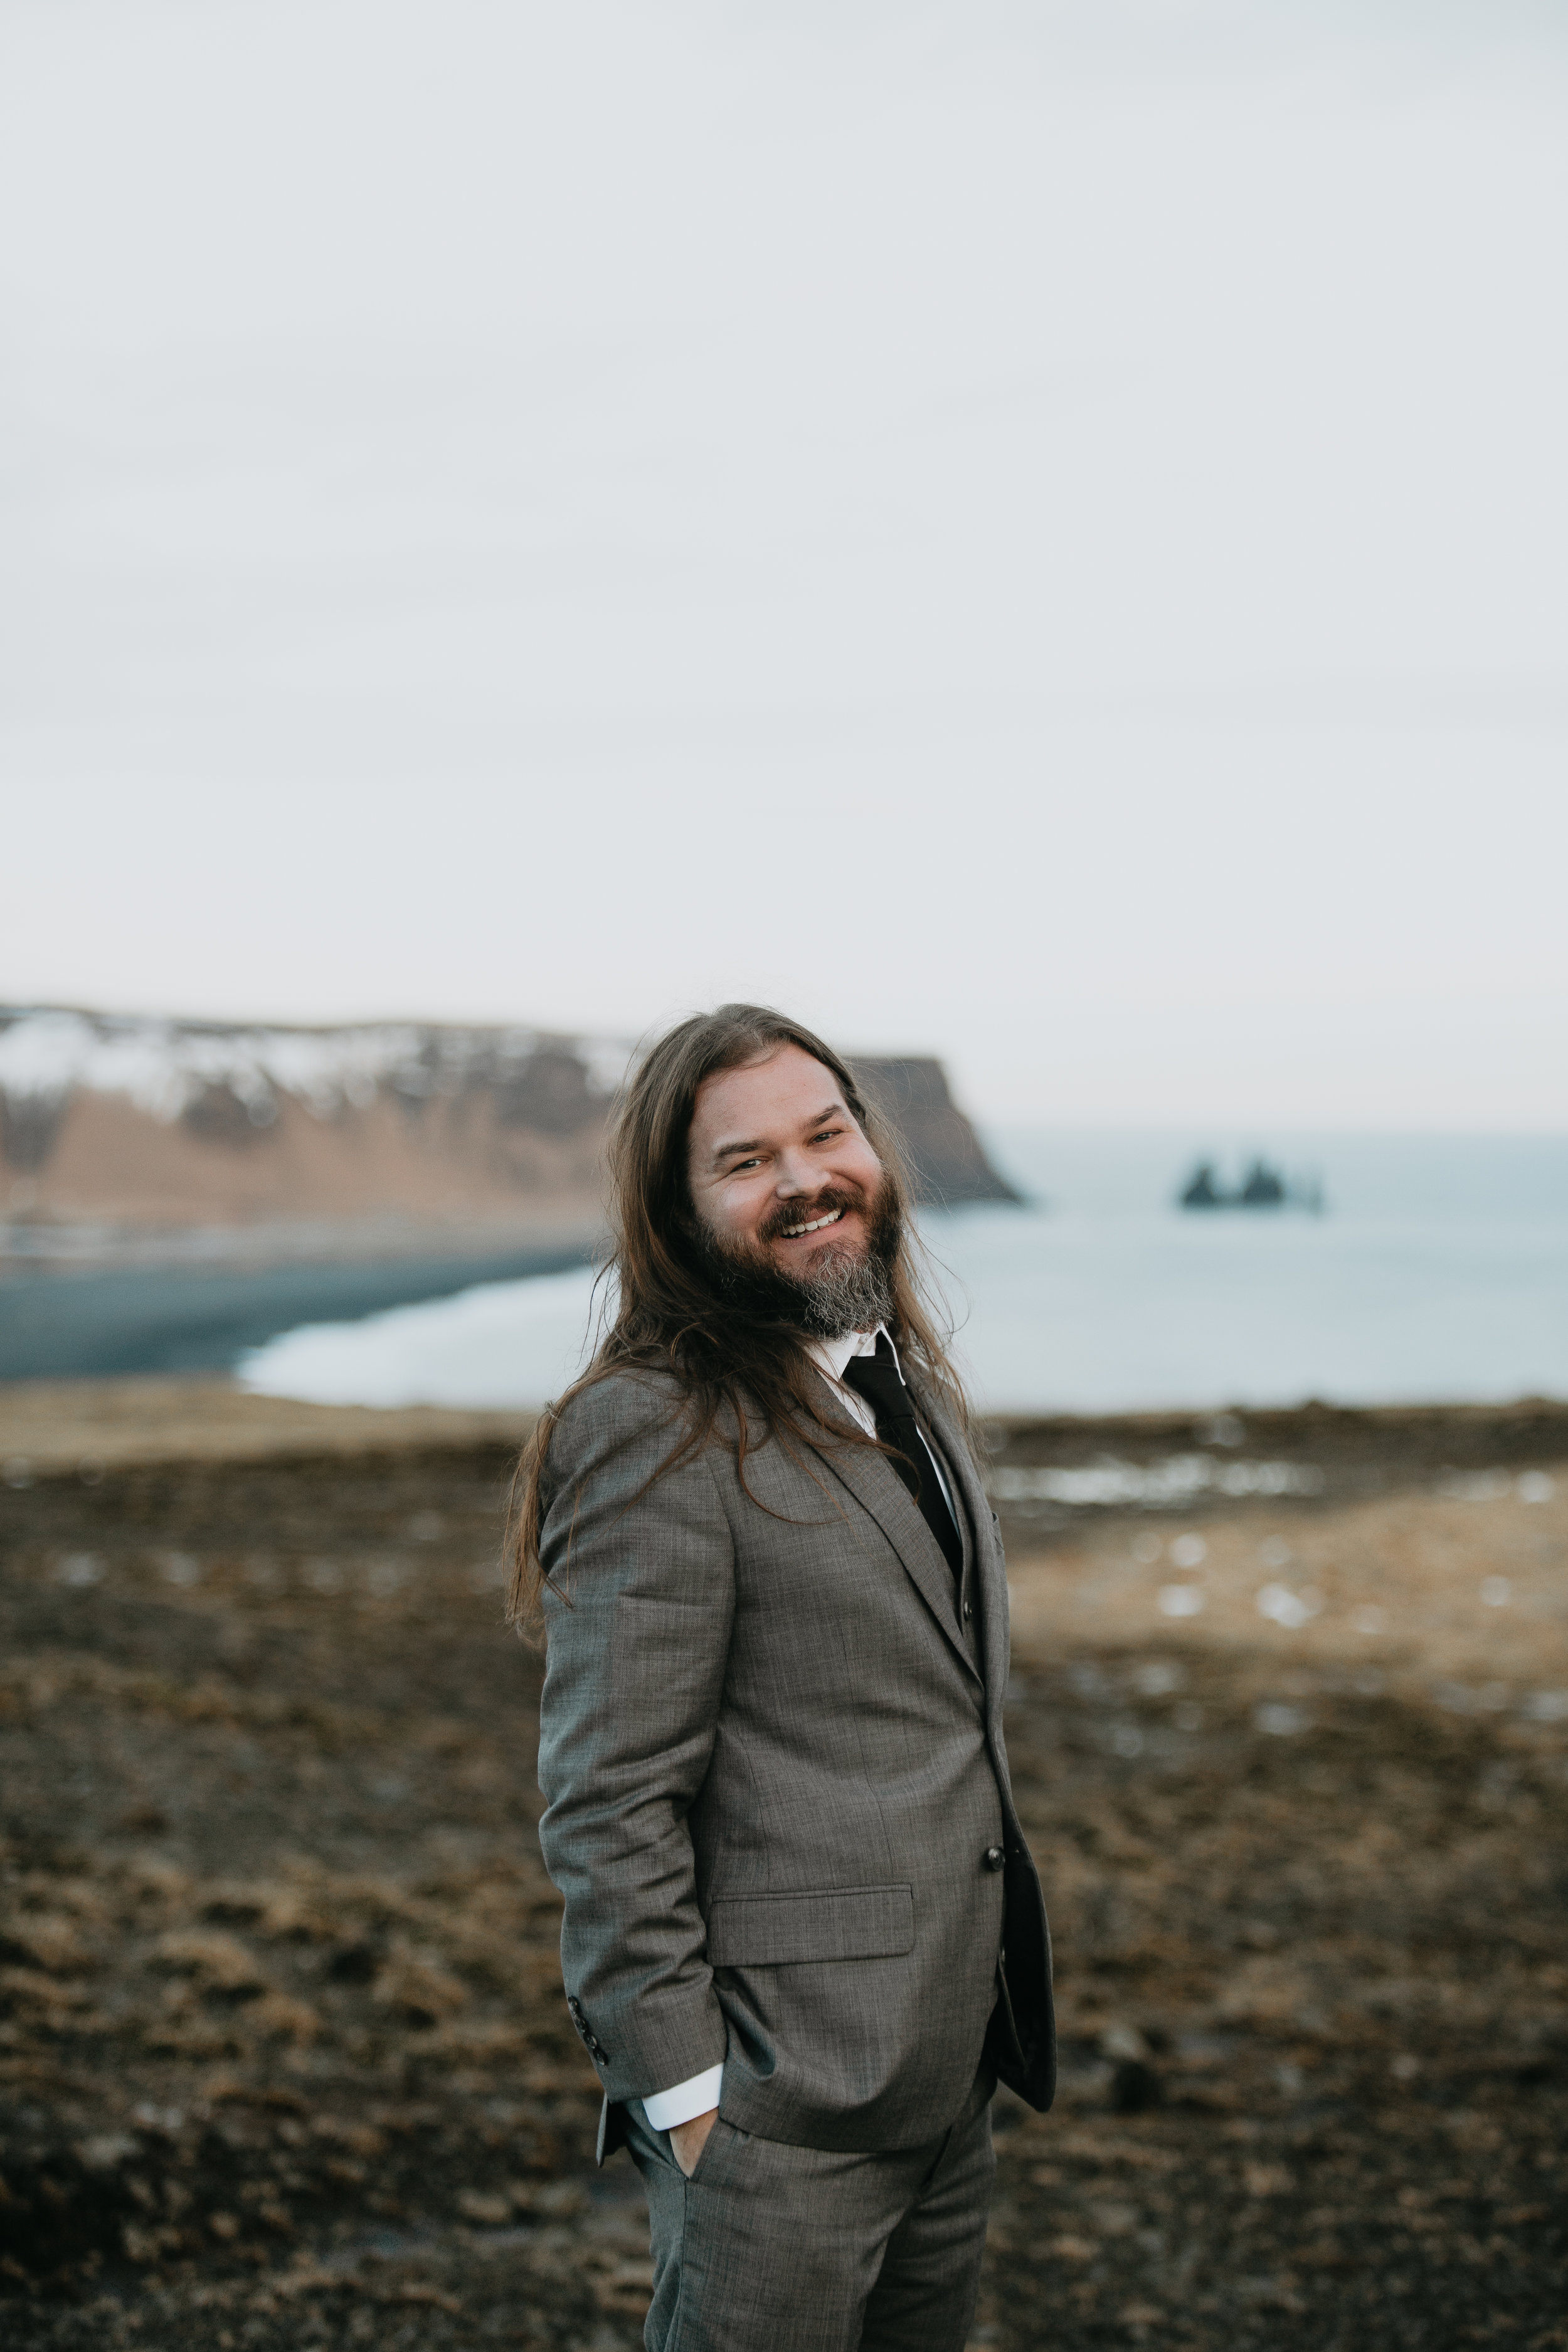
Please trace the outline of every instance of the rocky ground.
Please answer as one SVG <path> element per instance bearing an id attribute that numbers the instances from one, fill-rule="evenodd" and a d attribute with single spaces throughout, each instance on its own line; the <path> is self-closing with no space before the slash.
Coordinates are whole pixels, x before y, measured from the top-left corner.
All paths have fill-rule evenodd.
<path id="1" fill-rule="evenodd" d="M 999 2105 L 1000 2182 L 977 2345 L 1062 2347 L 1568 2347 L 1568 1524 L 1565 1415 L 1295 1416 L 1267 1426 L 1082 1425 L 996 1433 L 1017 1594 L 1011 1755 L 1057 1927 L 1065 2083 L 1051 2116 Z M 648 2276 L 641 2205 L 626 2158 L 593 2172 L 596 2087 L 566 2021 L 554 1948 L 559 1907 L 536 1858 L 532 1748 L 538 1663 L 500 1631 L 497 1554 L 508 1454 L 497 1438 L 398 1428 L 396 1446 L 307 1454 L 244 1460 L 14 1454 L 0 1508 L 0 2331 L 16 2352 L 515 2345 L 602 2352 L 638 2344 Z M 1062 1500 L 1056 1470 L 1100 1466 L 1103 1501 Z M 1270 1495 L 1258 1464 L 1312 1472 Z"/>

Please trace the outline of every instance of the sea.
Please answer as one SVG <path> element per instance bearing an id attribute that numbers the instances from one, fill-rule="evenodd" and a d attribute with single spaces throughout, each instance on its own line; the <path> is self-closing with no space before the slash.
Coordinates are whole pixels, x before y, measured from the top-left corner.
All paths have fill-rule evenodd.
<path id="1" fill-rule="evenodd" d="M 1313 1399 L 1344 1404 L 1568 1398 L 1568 1137 L 1079 1131 L 998 1127 L 984 1133 L 992 1158 L 1026 1197 L 1019 1204 L 922 1213 L 920 1232 L 959 1357 L 981 1409 L 1012 1413 L 1287 1406 Z M 345 1322 L 306 1323 L 247 1353 L 237 1372 L 252 1390 L 329 1402 L 531 1408 L 559 1392 L 584 1360 L 610 1296 L 606 1281 L 580 1269 L 468 1287 L 456 1295 Z M 1213 1162 L 1220 1190 L 1232 1193 L 1257 1156 L 1280 1170 L 1309 1206 L 1183 1211 L 1176 1198 L 1197 1161 Z"/>

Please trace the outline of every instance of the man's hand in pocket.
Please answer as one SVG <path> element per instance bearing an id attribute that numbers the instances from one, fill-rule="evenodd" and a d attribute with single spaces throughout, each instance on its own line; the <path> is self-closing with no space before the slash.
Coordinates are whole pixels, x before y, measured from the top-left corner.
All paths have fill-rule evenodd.
<path id="1" fill-rule="evenodd" d="M 716 2107 L 673 2127 L 668 2134 L 672 2152 L 682 2173 L 689 2179 L 694 2171 L 718 2114 Z"/>

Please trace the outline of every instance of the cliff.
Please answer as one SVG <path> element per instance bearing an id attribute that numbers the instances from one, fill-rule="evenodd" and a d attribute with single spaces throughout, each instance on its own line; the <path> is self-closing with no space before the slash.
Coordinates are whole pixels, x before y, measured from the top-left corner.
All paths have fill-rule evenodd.
<path id="1" fill-rule="evenodd" d="M 1022 1197 L 990 1163 L 972 1124 L 952 1099 L 942 1063 L 931 1057 L 857 1057 L 852 1065 L 861 1086 L 901 1135 L 919 1201 L 942 1207 L 974 1202 L 1016 1202 Z"/>
<path id="2" fill-rule="evenodd" d="M 0 1214 L 10 1222 L 12 1248 L 34 1256 L 137 1236 L 269 1233 L 280 1247 L 310 1229 L 321 1250 L 339 1250 L 369 1233 L 387 1246 L 440 1233 L 569 1230 L 597 1219 L 605 1118 L 629 1056 L 625 1044 L 523 1029 L 396 1023 L 313 1029 L 167 1020 L 54 1008 L 0 1008 Z M 905 1137 L 922 1200 L 943 1203 L 1016 1197 L 988 1163 L 936 1060 L 871 1059 L 857 1066 Z"/>

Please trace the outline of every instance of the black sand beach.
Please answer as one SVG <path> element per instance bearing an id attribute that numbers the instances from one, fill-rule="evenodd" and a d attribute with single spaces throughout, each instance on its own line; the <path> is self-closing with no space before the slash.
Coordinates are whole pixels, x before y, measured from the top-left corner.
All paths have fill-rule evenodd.
<path id="1" fill-rule="evenodd" d="M 395 1255 L 342 1263 L 200 1267 L 121 1266 L 13 1275 L 0 1283 L 0 1381 L 230 1371 L 247 1350 L 303 1323 L 354 1321 L 395 1307 L 444 1297 L 475 1286 L 558 1273 L 591 1261 L 587 1241 L 554 1247 L 513 1247 L 483 1255 Z"/>

